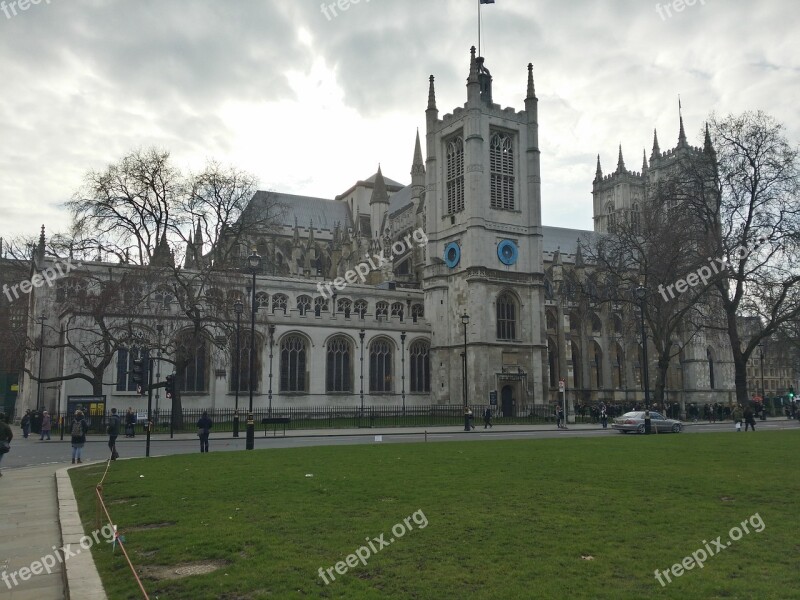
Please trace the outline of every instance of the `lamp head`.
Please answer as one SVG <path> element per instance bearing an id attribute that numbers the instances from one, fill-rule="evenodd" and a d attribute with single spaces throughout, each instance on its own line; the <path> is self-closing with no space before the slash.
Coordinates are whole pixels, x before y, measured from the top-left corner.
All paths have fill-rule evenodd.
<path id="1" fill-rule="evenodd" d="M 469 323 L 470 319 L 470 318 L 465 311 L 464 313 L 461 317 L 461 320 L 462 324 L 466 326 Z"/>
<path id="2" fill-rule="evenodd" d="M 261 263 L 261 257 L 256 251 L 252 251 L 254 252 L 248 257 L 248 264 L 251 269 L 255 271 L 260 267 Z"/>
<path id="3" fill-rule="evenodd" d="M 233 306 L 234 310 L 234 311 L 237 315 L 241 315 L 243 312 L 244 306 L 242 302 L 240 301 L 236 301 Z"/>
<path id="4" fill-rule="evenodd" d="M 647 289 L 643 286 L 641 285 L 634 289 L 636 298 L 640 301 L 644 301 L 647 295 Z"/>

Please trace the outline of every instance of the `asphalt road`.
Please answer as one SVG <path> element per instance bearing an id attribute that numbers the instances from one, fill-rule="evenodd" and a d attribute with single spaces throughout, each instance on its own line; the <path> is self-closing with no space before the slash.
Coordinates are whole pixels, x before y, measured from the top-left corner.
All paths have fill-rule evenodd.
<path id="1" fill-rule="evenodd" d="M 291 432 L 285 437 L 263 437 L 263 431 L 256 431 L 255 449 L 383 443 L 418 443 L 426 440 L 425 433 L 416 429 L 405 432 L 395 429 L 390 432 L 377 430 L 350 434 L 333 430 L 320 430 L 305 432 Z M 427 430 L 427 442 L 465 441 L 478 442 L 492 440 L 591 437 L 609 435 L 622 436 L 610 427 L 605 430 L 594 425 L 576 425 L 566 430 L 555 429 L 551 426 L 531 426 L 496 427 L 486 431 L 479 426 L 469 433 L 452 428 Z M 24 439 L 16 427 L 11 451 L 2 458 L 2 469 L 10 469 L 52 464 L 70 464 L 71 448 L 68 438 L 60 442 L 57 435 L 50 441 L 40 441 L 37 436 Z M 190 434 L 181 434 L 171 440 L 160 435 L 151 439 L 151 457 L 199 452 L 199 440 Z M 230 433 L 211 434 L 210 451 L 245 451 L 245 439 L 243 431 L 240 438 L 233 438 Z M 145 457 L 145 436 L 140 434 L 132 440 L 121 436 L 117 441 L 118 452 L 123 457 Z M 105 438 L 90 438 L 83 450 L 83 462 L 103 460 L 107 458 L 108 450 Z M 730 421 L 716 424 L 687 424 L 682 435 L 715 432 L 727 432 L 737 436 Z M 800 429 L 799 422 L 783 419 L 757 421 L 757 432 L 785 429 Z M 375 435 L 382 435 L 382 442 L 375 442 Z"/>

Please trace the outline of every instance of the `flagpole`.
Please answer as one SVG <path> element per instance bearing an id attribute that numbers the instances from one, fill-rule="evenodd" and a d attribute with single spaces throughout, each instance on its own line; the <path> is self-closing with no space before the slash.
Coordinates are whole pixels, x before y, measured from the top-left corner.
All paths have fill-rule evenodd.
<path id="1" fill-rule="evenodd" d="M 481 56 L 481 2 L 482 1 L 478 0 L 478 56 Z"/>

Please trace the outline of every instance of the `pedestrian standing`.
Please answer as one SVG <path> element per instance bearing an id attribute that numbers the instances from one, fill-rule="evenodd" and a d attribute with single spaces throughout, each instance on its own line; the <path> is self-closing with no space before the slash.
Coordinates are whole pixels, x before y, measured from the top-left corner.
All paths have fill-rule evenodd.
<path id="1" fill-rule="evenodd" d="M 120 426 L 120 419 L 117 413 L 117 409 L 112 407 L 107 430 L 109 436 L 108 445 L 111 452 L 111 460 L 116 460 L 119 456 L 116 447 L 116 440 L 119 434 Z"/>
<path id="2" fill-rule="evenodd" d="M 602 429 L 607 429 L 608 420 L 608 416 L 605 405 L 601 405 L 600 410 L 600 418 L 602 425 Z"/>
<path id="3" fill-rule="evenodd" d="M 126 438 L 131 438 L 135 437 L 135 432 L 136 416 L 131 407 L 129 407 L 126 414 L 125 419 L 125 424 Z"/>
<path id="4" fill-rule="evenodd" d="M 47 440 L 50 441 L 51 419 L 49 414 L 47 410 L 43 411 L 40 441 L 44 440 L 46 435 Z"/>
<path id="5" fill-rule="evenodd" d="M 492 416 L 491 409 L 490 407 L 487 407 L 484 413 L 484 428 L 486 429 L 488 425 L 489 428 L 493 428 L 491 421 Z"/>
<path id="6" fill-rule="evenodd" d="M 209 417 L 207 411 L 204 411 L 197 423 L 198 434 L 200 441 L 201 452 L 209 453 L 209 440 L 210 430 L 214 424 Z"/>
<path id="7" fill-rule="evenodd" d="M 732 413 L 732 417 L 734 422 L 736 431 L 739 432 L 741 431 L 742 421 L 744 413 L 741 404 L 737 404 L 734 408 Z"/>
<path id="8" fill-rule="evenodd" d="M 564 419 L 563 409 L 559 403 L 556 407 L 557 427 L 558 428 L 563 428 L 563 417 Z"/>
<path id="9" fill-rule="evenodd" d="M 13 433 L 6 421 L 5 413 L 0 412 L 0 463 L 4 455 L 10 451 L 10 444 L 13 438 Z M 0 477 L 2 477 L 2 473 L 0 470 Z"/>
<path id="10" fill-rule="evenodd" d="M 745 429 L 746 433 L 749 429 L 749 427 L 752 427 L 752 430 L 755 431 L 755 419 L 753 409 L 749 404 L 744 410 Z"/>
<path id="11" fill-rule="evenodd" d="M 21 426 L 23 434 L 23 438 L 26 439 L 28 438 L 30 432 L 31 422 L 31 411 L 29 408 L 24 415 L 21 420 Z"/>
<path id="12" fill-rule="evenodd" d="M 88 431 L 88 425 L 81 410 L 76 411 L 71 433 L 72 457 L 72 464 L 82 464 L 81 456 L 82 450 L 86 440 L 86 434 Z"/>

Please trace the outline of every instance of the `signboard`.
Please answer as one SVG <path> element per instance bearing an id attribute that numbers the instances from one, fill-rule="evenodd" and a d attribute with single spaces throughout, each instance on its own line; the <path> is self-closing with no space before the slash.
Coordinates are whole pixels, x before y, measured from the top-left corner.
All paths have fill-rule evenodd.
<path id="1" fill-rule="evenodd" d="M 559 392 L 561 393 L 565 392 L 565 381 L 564 379 L 560 379 L 559 382 Z"/>
<path id="2" fill-rule="evenodd" d="M 490 405 L 493 406 L 497 406 L 498 399 L 498 395 L 496 390 L 492 390 L 494 391 L 490 391 L 489 395 Z"/>
<path id="3" fill-rule="evenodd" d="M 67 415 L 72 416 L 78 409 L 82 410 L 87 417 L 96 416 L 102 416 L 105 414 L 106 396 L 68 396 L 67 403 Z"/>

